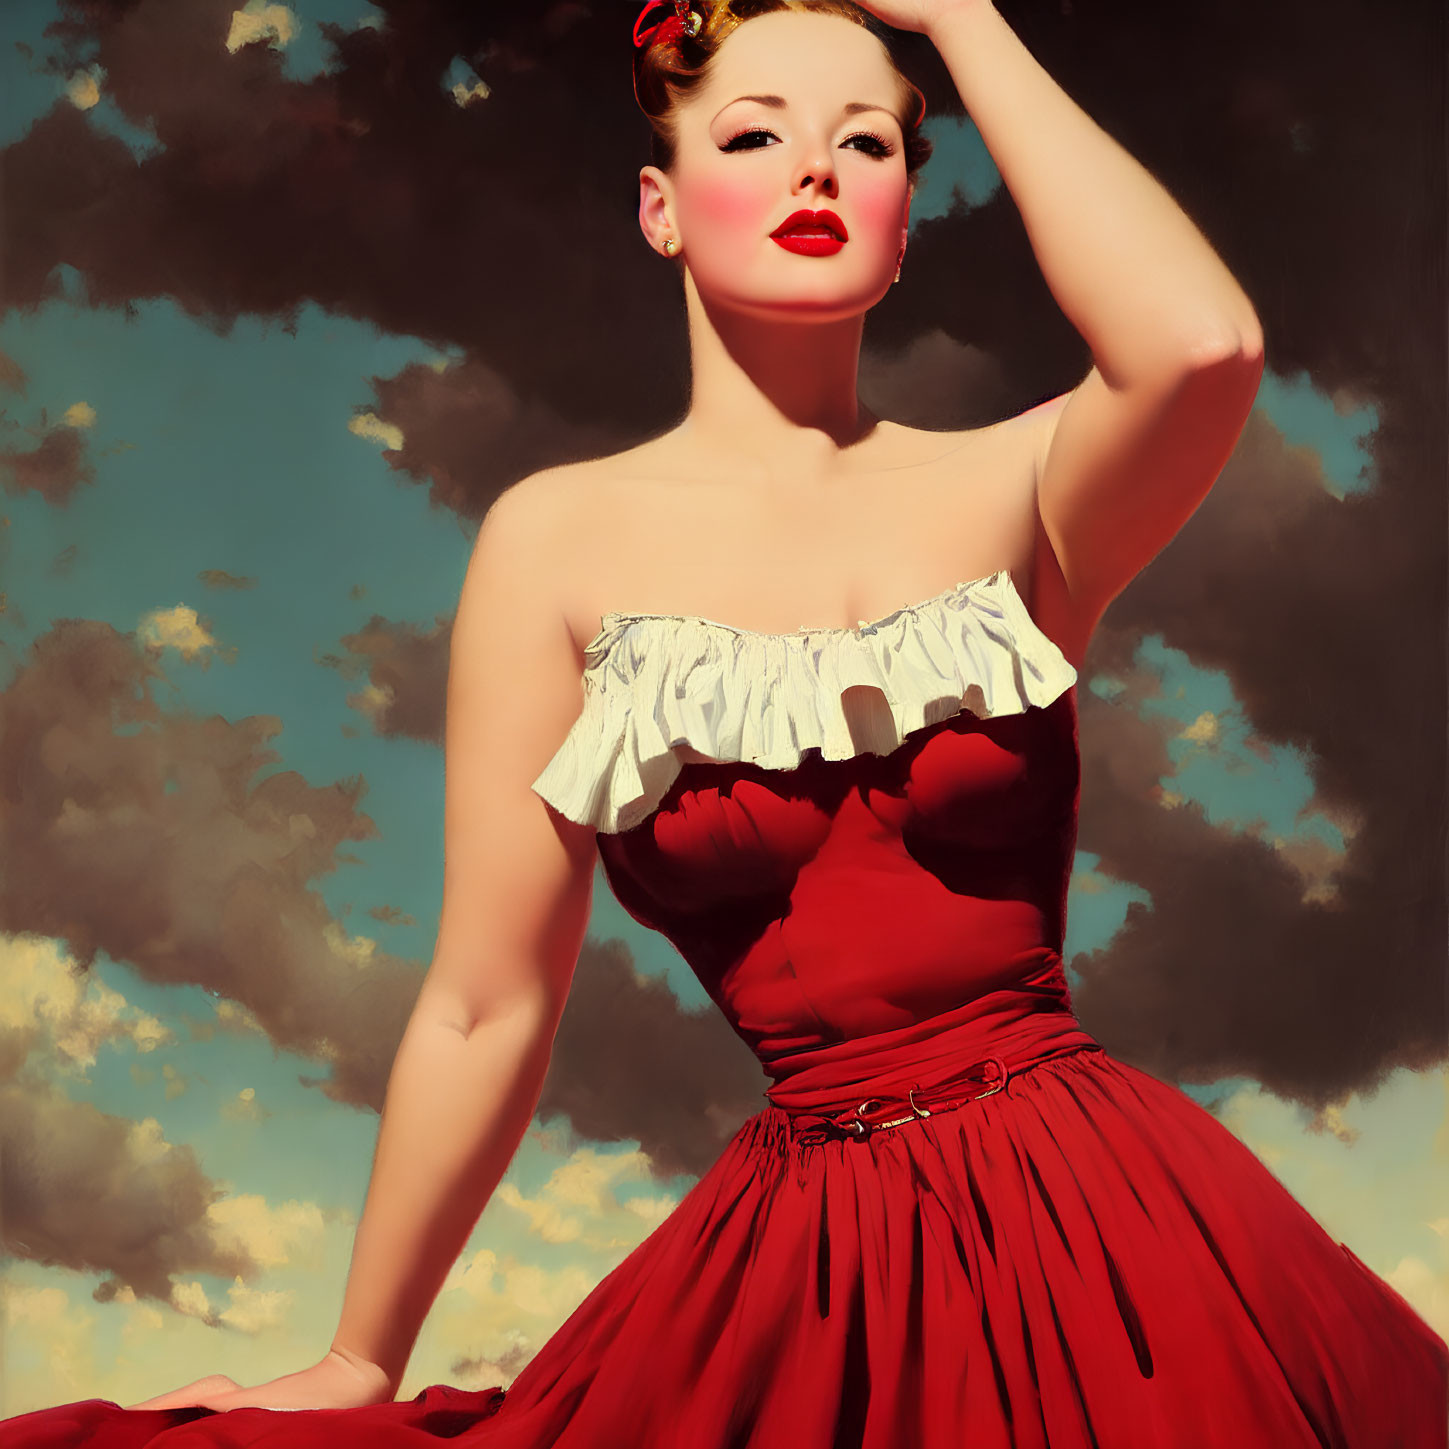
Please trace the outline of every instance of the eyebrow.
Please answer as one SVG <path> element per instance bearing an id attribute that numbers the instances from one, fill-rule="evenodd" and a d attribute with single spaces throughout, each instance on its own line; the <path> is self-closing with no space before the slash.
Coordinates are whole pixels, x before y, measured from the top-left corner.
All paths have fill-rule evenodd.
<path id="1" fill-rule="evenodd" d="M 756 94 L 737 97 L 722 107 L 716 114 L 716 119 L 723 110 L 740 101 L 751 101 L 776 109 L 784 109 L 788 105 L 784 97 L 772 94 Z M 852 115 L 867 111 L 878 110 L 883 111 L 900 121 L 895 112 L 882 105 L 860 101 L 854 101 L 844 104 L 843 114 Z"/>

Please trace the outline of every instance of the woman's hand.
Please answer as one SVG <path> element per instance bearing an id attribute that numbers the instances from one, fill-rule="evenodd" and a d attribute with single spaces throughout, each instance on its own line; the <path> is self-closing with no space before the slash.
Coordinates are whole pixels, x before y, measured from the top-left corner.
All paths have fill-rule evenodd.
<path id="1" fill-rule="evenodd" d="M 900 30 L 928 34 L 948 13 L 986 8 L 991 0 L 859 0 L 861 6 L 887 25 Z"/>
<path id="2" fill-rule="evenodd" d="M 395 1389 L 381 1369 L 365 1361 L 349 1359 L 332 1350 L 317 1365 L 246 1389 L 224 1374 L 212 1375 L 125 1408 L 129 1410 L 146 1410 L 198 1406 L 220 1411 L 248 1407 L 279 1409 L 344 1409 L 388 1402 L 395 1397 Z"/>

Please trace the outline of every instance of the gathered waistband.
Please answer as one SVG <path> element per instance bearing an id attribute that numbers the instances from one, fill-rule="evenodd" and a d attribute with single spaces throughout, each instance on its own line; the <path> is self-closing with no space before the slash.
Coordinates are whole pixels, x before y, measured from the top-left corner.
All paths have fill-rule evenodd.
<path id="1" fill-rule="evenodd" d="M 1081 1052 L 1104 1052 L 1102 1044 L 1093 1041 L 1070 1044 L 1030 1058 L 1019 1058 L 1014 1067 L 997 1054 L 971 1064 L 952 1079 L 930 1090 L 912 1082 L 904 1097 L 867 1097 L 851 1109 L 833 1114 L 799 1111 L 788 1112 L 792 1136 L 804 1146 L 834 1139 L 863 1140 L 874 1133 L 965 1106 L 1004 1090 L 1012 1078 L 1042 1062 Z"/>
<path id="2" fill-rule="evenodd" d="M 770 1104 L 787 1114 L 801 1131 L 858 1137 L 1007 1090 L 1010 1079 L 1044 1061 L 1079 1051 L 1105 1050 L 1074 1016 L 1059 961 L 1051 961 L 1032 976 L 1001 990 L 984 994 L 946 1012 L 871 1035 L 833 1042 L 762 1063 L 773 1082 L 764 1092 Z"/>

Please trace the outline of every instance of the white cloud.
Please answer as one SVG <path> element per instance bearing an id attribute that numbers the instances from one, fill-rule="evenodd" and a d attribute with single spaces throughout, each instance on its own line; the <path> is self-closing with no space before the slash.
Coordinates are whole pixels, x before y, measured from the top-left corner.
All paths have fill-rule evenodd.
<path id="1" fill-rule="evenodd" d="M 1402 1070 L 1391 1075 L 1372 1096 L 1357 1094 L 1314 1115 L 1253 1087 L 1238 1091 L 1219 1107 L 1217 1115 L 1267 1166 L 1335 1239 L 1346 1243 L 1371 1269 L 1397 1289 L 1440 1334 L 1449 1338 L 1449 1220 L 1443 1211 L 1449 1195 L 1449 1069 L 1422 1072 Z"/>
<path id="2" fill-rule="evenodd" d="M 66 86 L 67 97 L 77 109 L 88 110 L 97 105 L 101 97 L 101 83 L 105 72 L 98 66 L 92 66 L 87 69 L 75 72 L 69 79 Z"/>
<path id="3" fill-rule="evenodd" d="M 327 1216 L 317 1203 L 292 1199 L 274 1207 L 258 1194 L 238 1194 L 221 1199 L 210 1205 L 207 1213 L 217 1241 L 223 1252 L 236 1247 L 267 1269 L 294 1263 L 300 1256 L 306 1264 L 315 1265 L 327 1224 Z"/>
<path id="4" fill-rule="evenodd" d="M 58 1287 L 25 1285 L 10 1281 L 0 1285 L 0 1297 L 3 1301 L 7 1344 L 7 1395 L 22 1382 L 21 1375 L 30 1367 L 29 1356 L 43 1345 L 43 1366 L 50 1391 L 87 1397 L 94 1366 L 93 1333 L 97 1316 L 92 1311 L 73 1305 L 68 1294 Z M 7 1407 L 4 1412 L 8 1415 L 25 1411 L 24 1407 Z"/>
<path id="5" fill-rule="evenodd" d="M 261 1290 L 251 1287 L 238 1276 L 229 1289 L 230 1305 L 219 1314 L 220 1321 L 240 1332 L 252 1335 L 282 1327 L 297 1297 L 293 1290 Z"/>
<path id="6" fill-rule="evenodd" d="M 404 436 L 401 429 L 395 425 L 386 422 L 373 412 L 364 411 L 353 415 L 348 424 L 348 431 L 363 439 L 382 443 L 386 450 L 400 450 L 404 444 Z"/>
<path id="7" fill-rule="evenodd" d="M 233 53 L 244 45 L 257 41 L 275 42 L 278 48 L 285 48 L 296 36 L 298 29 L 296 17 L 288 7 L 265 0 L 249 0 L 244 6 L 232 13 L 226 43 L 227 50 Z"/>
<path id="8" fill-rule="evenodd" d="M 667 1196 L 622 1202 L 616 1192 L 620 1184 L 649 1178 L 649 1158 L 641 1151 L 607 1153 L 590 1146 L 581 1146 L 555 1168 L 534 1198 L 524 1195 L 510 1180 L 501 1183 L 493 1198 L 526 1215 L 534 1233 L 548 1243 L 577 1243 L 604 1252 L 634 1246 L 666 1217 L 678 1201 Z"/>
<path id="9" fill-rule="evenodd" d="M 73 960 L 54 939 L 32 935 L 0 936 L 0 1031 L 18 1032 L 26 1042 L 27 1053 L 43 1052 L 48 1064 L 84 1081 L 102 1043 L 125 1040 L 139 1053 L 149 1053 L 175 1037 L 157 1017 L 134 1007 L 93 973 L 78 973 Z"/>
<path id="10" fill-rule="evenodd" d="M 184 604 L 178 604 L 169 608 L 154 610 L 143 616 L 137 628 L 137 636 L 141 643 L 154 652 L 172 648 L 188 662 L 200 662 L 204 668 L 209 666 L 213 657 L 219 657 L 229 662 L 234 661 L 237 653 L 235 646 L 225 650 L 219 648 L 216 638 L 194 609 Z"/>
<path id="11" fill-rule="evenodd" d="M 178 1313 L 204 1321 L 211 1321 L 213 1316 L 212 1309 L 204 1288 L 197 1280 L 186 1283 L 178 1283 L 173 1285 L 170 1303 Z"/>

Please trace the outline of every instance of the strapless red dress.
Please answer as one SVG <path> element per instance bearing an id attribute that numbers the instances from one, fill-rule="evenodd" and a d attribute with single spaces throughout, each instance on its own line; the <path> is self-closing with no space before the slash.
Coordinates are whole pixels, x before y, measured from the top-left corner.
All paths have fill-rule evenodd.
<path id="1" fill-rule="evenodd" d="M 765 1069 L 765 1101 L 669 1217 L 590 1293 L 505 1391 L 432 1386 L 410 1400 L 348 1411 L 130 1411 L 94 1398 L 0 1422 L 2 1448 L 425 1447 L 445 1438 L 496 1449 L 1446 1449 L 1449 1426 L 1449 1348 L 1405 1299 L 1325 1231 L 1243 1142 L 1180 1090 L 1110 1055 L 1075 1019 L 1061 956 L 1079 794 L 1075 670 L 1034 623 L 1004 570 L 855 629 L 759 634 L 701 618 L 611 613 L 588 650 L 582 715 L 533 788 L 566 816 L 596 825 L 603 867 L 624 908 L 672 942 Z"/>

